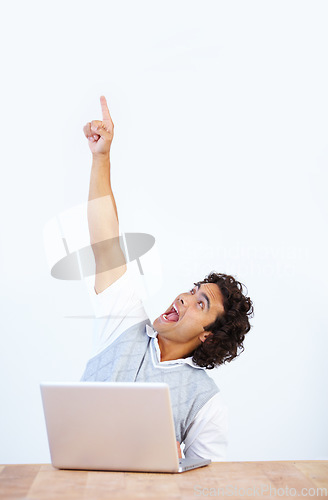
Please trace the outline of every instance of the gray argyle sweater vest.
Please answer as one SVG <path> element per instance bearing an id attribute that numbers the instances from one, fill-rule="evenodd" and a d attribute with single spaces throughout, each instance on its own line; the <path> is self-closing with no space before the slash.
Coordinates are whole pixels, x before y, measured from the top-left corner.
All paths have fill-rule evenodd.
<path id="1" fill-rule="evenodd" d="M 176 437 L 179 442 L 183 442 L 190 426 L 199 411 L 219 390 L 215 383 L 203 369 L 198 369 L 186 364 L 181 364 L 173 366 L 168 365 L 164 366 L 158 362 L 153 339 L 148 336 L 146 330 L 146 325 L 152 325 L 148 319 L 129 328 L 117 338 L 114 342 L 101 352 L 89 360 L 83 375 L 80 381 L 157 382 L 163 382 L 169 385 Z"/>

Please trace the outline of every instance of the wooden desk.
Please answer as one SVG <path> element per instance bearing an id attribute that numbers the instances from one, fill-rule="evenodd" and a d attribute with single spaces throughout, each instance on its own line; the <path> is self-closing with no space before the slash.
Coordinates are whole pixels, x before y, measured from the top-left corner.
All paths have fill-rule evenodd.
<path id="1" fill-rule="evenodd" d="M 84 471 L 74 471 L 58 470 L 47 464 L 0 465 L 0 500 L 18 499 L 39 500 L 51 500 L 58 499 L 71 500 L 134 499 L 141 498 L 154 499 L 179 499 L 227 497 L 232 498 L 266 498 L 270 497 L 289 498 L 296 496 L 318 497 L 328 498 L 328 461 L 275 461 L 273 462 L 217 462 L 205 467 L 178 474 Z M 317 488 L 327 489 L 321 492 Z M 303 487 L 308 490 L 302 493 Z"/>

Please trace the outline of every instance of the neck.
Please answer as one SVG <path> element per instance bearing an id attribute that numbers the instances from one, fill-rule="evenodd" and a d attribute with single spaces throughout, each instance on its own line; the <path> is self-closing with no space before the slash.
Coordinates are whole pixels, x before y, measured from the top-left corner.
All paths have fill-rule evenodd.
<path id="1" fill-rule="evenodd" d="M 160 351 L 161 354 L 160 361 L 167 361 L 172 360 L 189 357 L 191 353 L 196 347 L 189 345 L 189 343 L 182 344 L 178 344 L 162 337 L 158 333 L 157 337 Z"/>

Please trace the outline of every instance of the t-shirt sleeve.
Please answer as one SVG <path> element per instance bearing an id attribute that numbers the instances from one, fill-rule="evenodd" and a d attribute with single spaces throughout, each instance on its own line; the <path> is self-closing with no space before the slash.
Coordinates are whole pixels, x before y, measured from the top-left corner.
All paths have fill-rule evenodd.
<path id="1" fill-rule="evenodd" d="M 186 458 L 197 458 L 210 459 L 213 461 L 227 461 L 228 431 L 228 408 L 222 397 L 220 391 L 206 403 L 196 416 L 188 432 L 185 442 L 184 453 Z"/>
<path id="2" fill-rule="evenodd" d="M 130 327 L 148 318 L 141 299 L 141 294 L 135 277 L 129 268 L 122 276 L 103 291 L 97 294 L 94 287 L 94 277 L 85 278 L 85 282 L 94 313 L 93 344 L 93 355 L 100 352 L 113 342 L 118 336 Z"/>

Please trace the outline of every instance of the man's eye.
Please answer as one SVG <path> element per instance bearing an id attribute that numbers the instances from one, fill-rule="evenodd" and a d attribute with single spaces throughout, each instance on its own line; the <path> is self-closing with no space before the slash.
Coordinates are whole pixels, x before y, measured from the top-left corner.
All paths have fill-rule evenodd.
<path id="1" fill-rule="evenodd" d="M 196 289 L 191 289 L 190 292 L 192 294 L 194 294 L 195 290 Z"/>
<path id="2" fill-rule="evenodd" d="M 198 302 L 201 306 L 202 309 L 204 309 L 204 303 L 202 302 Z"/>

